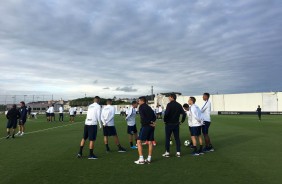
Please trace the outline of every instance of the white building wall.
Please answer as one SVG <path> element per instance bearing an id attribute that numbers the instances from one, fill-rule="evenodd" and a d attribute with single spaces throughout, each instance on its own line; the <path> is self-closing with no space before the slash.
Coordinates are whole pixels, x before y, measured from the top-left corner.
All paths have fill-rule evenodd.
<path id="1" fill-rule="evenodd" d="M 268 93 L 255 93 L 233 94 L 223 94 L 211 95 L 210 99 L 212 104 L 212 111 L 256 111 L 258 105 L 260 105 L 262 109 L 262 111 L 270 111 L 274 112 L 278 111 L 282 111 L 282 92 L 272 92 Z M 166 97 L 162 95 L 155 97 L 155 102 L 154 106 L 158 105 L 157 104 L 161 105 L 165 108 L 168 102 L 168 97 Z M 183 105 L 183 104 L 188 102 L 189 96 L 178 96 L 177 99 L 178 102 Z M 201 108 L 204 104 L 204 100 L 203 102 L 202 96 L 193 96 L 197 99 L 196 104 Z"/>

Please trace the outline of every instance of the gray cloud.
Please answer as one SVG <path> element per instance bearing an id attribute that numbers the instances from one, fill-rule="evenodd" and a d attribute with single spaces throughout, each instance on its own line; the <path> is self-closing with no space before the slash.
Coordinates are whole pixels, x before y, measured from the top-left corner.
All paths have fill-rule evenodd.
<path id="1" fill-rule="evenodd" d="M 20 1 L 0 1 L 0 51 L 1 81 L 0 94 L 11 94 L 21 91 L 32 91 L 38 93 L 57 93 L 77 95 L 84 91 L 89 95 L 105 95 L 110 97 L 114 95 L 122 95 L 125 90 L 116 90 L 105 93 L 104 86 L 108 86 L 113 89 L 122 89 L 129 84 L 135 84 L 131 95 L 149 94 L 151 85 L 155 86 L 155 92 L 179 91 L 185 94 L 198 94 L 206 91 L 224 93 L 231 93 L 281 90 L 282 86 L 280 79 L 282 40 L 282 13 L 281 8 L 282 2 L 278 0 L 260 0 L 238 1 L 215 0 L 187 1 L 174 0 L 166 1 L 131 1 L 127 0 L 111 1 L 90 1 L 84 0 L 66 1 L 24 0 Z"/>
<path id="2" fill-rule="evenodd" d="M 132 86 L 126 86 L 124 87 L 118 87 L 117 86 L 116 91 L 129 92 L 137 92 L 138 90 L 133 88 Z"/>

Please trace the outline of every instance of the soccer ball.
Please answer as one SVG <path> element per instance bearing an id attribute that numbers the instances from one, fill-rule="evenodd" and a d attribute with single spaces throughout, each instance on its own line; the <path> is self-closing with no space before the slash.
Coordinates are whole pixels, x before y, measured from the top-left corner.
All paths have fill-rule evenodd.
<path id="1" fill-rule="evenodd" d="M 189 140 L 185 140 L 184 142 L 184 146 L 188 147 L 190 145 L 190 141 Z"/>

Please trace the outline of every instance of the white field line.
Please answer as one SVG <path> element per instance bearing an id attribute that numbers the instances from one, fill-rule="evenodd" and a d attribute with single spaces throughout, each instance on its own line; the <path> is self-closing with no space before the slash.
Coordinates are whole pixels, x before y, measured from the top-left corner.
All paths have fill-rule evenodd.
<path id="1" fill-rule="evenodd" d="M 70 126 L 82 123 L 84 122 L 77 122 L 75 123 L 74 123 L 66 125 L 58 126 L 50 128 L 39 130 L 25 133 L 25 135 L 33 134 L 41 132 L 43 132 L 56 129 Z M 0 137 L 0 140 L 5 139 L 6 139 L 6 137 L 2 137 L 1 139 Z"/>

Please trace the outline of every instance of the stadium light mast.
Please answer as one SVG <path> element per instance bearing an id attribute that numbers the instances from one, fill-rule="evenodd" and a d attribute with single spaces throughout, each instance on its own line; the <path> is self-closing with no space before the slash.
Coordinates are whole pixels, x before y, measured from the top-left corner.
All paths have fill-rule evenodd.
<path id="1" fill-rule="evenodd" d="M 151 94 L 153 97 L 154 93 L 154 88 L 155 87 L 151 86 Z"/>

